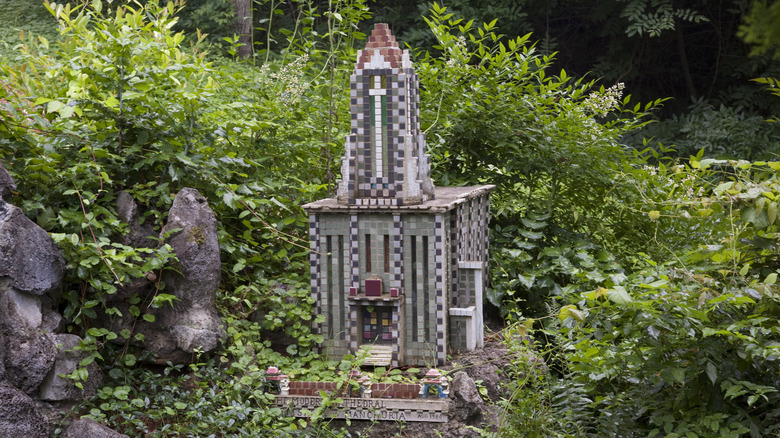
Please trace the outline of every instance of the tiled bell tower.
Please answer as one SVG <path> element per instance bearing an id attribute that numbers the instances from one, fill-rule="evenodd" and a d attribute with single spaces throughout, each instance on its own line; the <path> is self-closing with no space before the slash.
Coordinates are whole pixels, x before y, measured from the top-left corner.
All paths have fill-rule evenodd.
<path id="1" fill-rule="evenodd" d="M 430 161 L 426 151 L 425 135 L 419 129 L 419 105 L 418 78 L 410 61 L 408 50 L 401 50 L 386 24 L 377 24 L 370 37 L 365 49 L 358 52 L 355 70 L 351 78 L 351 133 L 346 140 L 346 153 L 342 160 L 342 177 L 338 186 L 339 203 L 353 205 L 415 205 L 434 198 L 434 187 L 430 177 Z"/>

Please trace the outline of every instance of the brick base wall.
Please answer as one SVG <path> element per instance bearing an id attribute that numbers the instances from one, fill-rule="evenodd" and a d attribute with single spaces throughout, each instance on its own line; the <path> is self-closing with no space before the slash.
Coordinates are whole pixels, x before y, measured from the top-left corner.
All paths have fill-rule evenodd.
<path id="1" fill-rule="evenodd" d="M 419 385 L 415 384 L 387 383 L 374 383 L 372 387 L 372 397 L 377 398 L 412 399 L 419 397 Z M 289 395 L 294 396 L 319 396 L 319 391 L 323 391 L 329 394 L 333 394 L 338 388 L 338 384 L 334 382 L 319 382 L 291 381 L 290 386 Z M 353 390 L 351 395 L 359 397 L 359 391 Z"/>

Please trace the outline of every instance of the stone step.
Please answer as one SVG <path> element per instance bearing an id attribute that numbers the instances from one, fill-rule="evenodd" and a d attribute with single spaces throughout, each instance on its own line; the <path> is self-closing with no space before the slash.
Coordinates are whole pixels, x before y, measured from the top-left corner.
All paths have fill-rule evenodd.
<path id="1" fill-rule="evenodd" d="M 387 346 L 374 345 L 370 346 L 363 346 L 362 349 L 367 350 L 369 355 L 364 362 L 365 365 L 378 366 L 390 366 L 392 361 L 392 346 Z"/>

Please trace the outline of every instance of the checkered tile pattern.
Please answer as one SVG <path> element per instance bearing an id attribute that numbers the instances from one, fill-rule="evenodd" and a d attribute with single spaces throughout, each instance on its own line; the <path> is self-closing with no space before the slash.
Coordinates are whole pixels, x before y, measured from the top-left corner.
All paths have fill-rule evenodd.
<path id="1" fill-rule="evenodd" d="M 445 269 L 444 265 L 445 255 L 444 235 L 445 237 L 444 220 L 443 215 L 436 215 L 434 223 L 435 232 L 434 235 L 434 248 L 436 296 L 435 300 L 436 304 L 436 357 L 438 365 L 442 365 L 446 362 L 447 344 L 447 320 L 444 309 L 446 301 L 444 277 L 445 279 Z"/>
<path id="2" fill-rule="evenodd" d="M 309 217 L 310 254 L 310 272 L 311 294 L 315 301 L 315 314 L 322 314 L 321 299 L 321 294 L 319 278 L 320 269 L 319 268 L 319 258 L 320 254 L 319 241 L 319 216 L 312 213 Z M 312 328 L 312 332 L 316 334 L 319 329 L 318 324 L 315 323 Z"/>
<path id="3" fill-rule="evenodd" d="M 393 233 L 392 252 L 393 264 L 392 268 L 393 279 L 391 283 L 391 287 L 403 290 L 403 283 L 404 279 L 403 274 L 403 230 L 403 217 L 399 214 L 393 214 Z"/>
<path id="4" fill-rule="evenodd" d="M 351 287 L 356 287 L 360 292 L 360 270 L 359 247 L 358 215 L 350 215 L 349 223 L 350 241 L 350 255 L 351 277 Z"/>
<path id="5" fill-rule="evenodd" d="M 391 365 L 395 367 L 400 365 L 399 357 L 400 353 L 399 334 L 400 333 L 399 329 L 400 301 L 395 301 L 393 307 L 391 328 L 392 338 L 397 341 L 392 344 L 392 354 Z"/>

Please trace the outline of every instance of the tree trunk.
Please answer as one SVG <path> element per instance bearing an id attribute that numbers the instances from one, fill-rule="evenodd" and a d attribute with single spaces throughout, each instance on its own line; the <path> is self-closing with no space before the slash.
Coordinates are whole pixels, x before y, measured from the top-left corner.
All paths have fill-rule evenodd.
<path id="1" fill-rule="evenodd" d="M 681 65 L 690 100 L 695 102 L 697 99 L 697 95 L 690 70 L 690 66 L 687 57 L 683 33 L 682 29 L 683 23 L 679 18 L 675 23 L 675 28 L 677 35 L 678 51 L 680 58 Z"/>
<path id="2" fill-rule="evenodd" d="M 244 59 L 251 57 L 253 53 L 252 40 L 252 21 L 251 0 L 232 0 L 234 7 L 236 16 L 235 29 L 236 33 L 239 37 L 239 42 L 241 45 L 238 49 L 238 54 L 239 58 Z"/>

